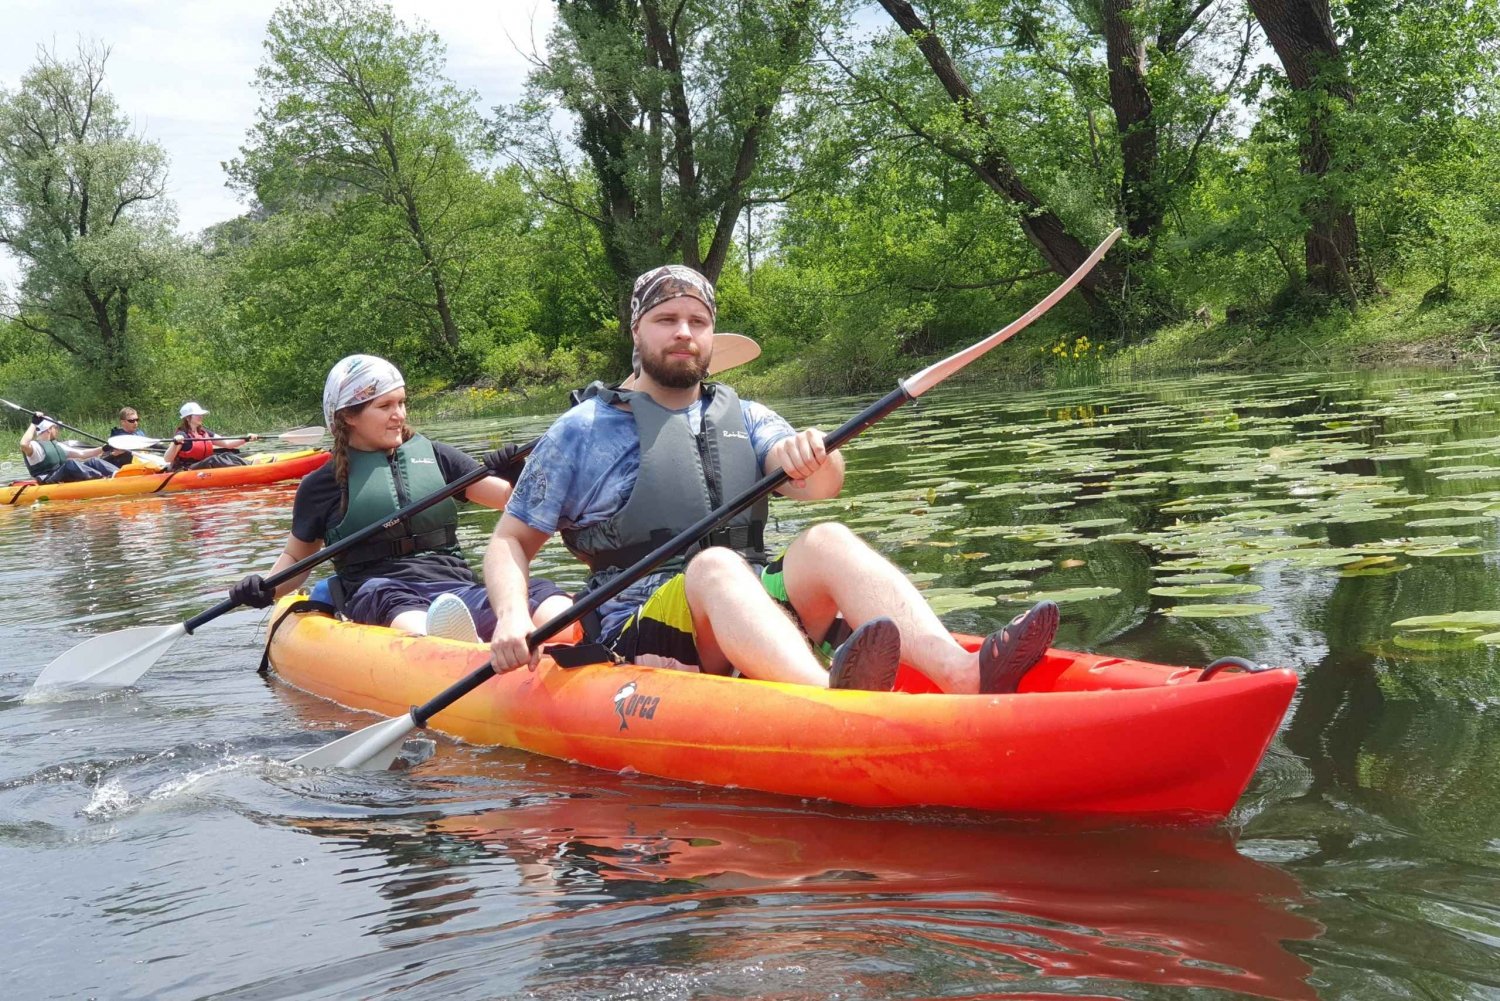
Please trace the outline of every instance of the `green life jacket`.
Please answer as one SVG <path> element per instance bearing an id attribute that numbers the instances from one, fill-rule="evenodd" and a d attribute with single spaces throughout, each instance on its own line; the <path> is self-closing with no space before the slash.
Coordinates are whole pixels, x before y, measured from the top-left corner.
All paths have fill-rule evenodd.
<path id="1" fill-rule="evenodd" d="M 731 498 L 740 495 L 762 477 L 737 394 L 722 384 L 704 383 L 701 433 L 694 435 L 684 414 L 663 408 L 644 393 L 623 391 L 596 383 L 584 390 L 583 399 L 596 395 L 603 404 L 629 403 L 641 442 L 641 462 L 637 479 L 624 506 L 610 520 L 579 530 L 564 530 L 561 534 L 566 546 L 593 571 L 588 587 L 593 588 L 628 567 Z M 763 538 L 769 502 L 763 498 L 661 569 L 679 570 L 694 553 L 710 546 L 727 546 L 757 565 L 768 561 Z"/>
<path id="2" fill-rule="evenodd" d="M 55 472 L 66 462 L 68 457 L 62 445 L 54 440 L 44 440 L 34 439 L 33 443 L 41 448 L 44 456 L 40 462 L 32 463 L 28 452 L 22 454 L 31 476 L 39 481 Z"/>
<path id="3" fill-rule="evenodd" d="M 349 449 L 345 514 L 339 522 L 327 530 L 325 540 L 329 545 L 363 528 L 386 520 L 399 509 L 446 486 L 430 440 L 416 434 L 390 454 Z M 438 551 L 461 557 L 456 534 L 459 507 L 451 497 L 402 522 L 390 527 L 332 560 L 341 575 L 359 576 L 362 568 L 422 551 Z"/>

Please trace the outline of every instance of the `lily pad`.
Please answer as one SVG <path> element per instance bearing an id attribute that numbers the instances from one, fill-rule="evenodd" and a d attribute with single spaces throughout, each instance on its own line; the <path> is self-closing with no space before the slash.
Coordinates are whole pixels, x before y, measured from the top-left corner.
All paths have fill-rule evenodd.
<path id="1" fill-rule="evenodd" d="M 1245 583 L 1209 583 L 1190 585 L 1151 587 L 1148 592 L 1153 595 L 1164 597 L 1195 598 L 1202 597 L 1220 597 L 1251 594 L 1264 590 L 1260 585 Z"/>
<path id="2" fill-rule="evenodd" d="M 1059 603 L 1083 601 L 1115 596 L 1121 592 L 1119 588 L 1105 586 L 1080 587 L 1038 591 L 1019 596 L 1024 600 L 1033 602 L 1047 600 Z"/>
<path id="3" fill-rule="evenodd" d="M 1180 605 L 1162 610 L 1162 614 L 1179 618 L 1225 618 L 1261 615 L 1272 610 L 1270 605 L 1244 603 L 1228 604 L 1203 603 L 1203 604 Z"/>
<path id="4" fill-rule="evenodd" d="M 1461 611 L 1435 615 L 1412 617 L 1394 622 L 1393 627 L 1399 629 L 1489 629 L 1500 627 L 1500 610 L 1480 610 L 1476 611 Z"/>
<path id="5" fill-rule="evenodd" d="M 993 607 L 995 603 L 994 597 L 975 593 L 972 589 L 960 588 L 944 588 L 931 590 L 924 593 L 924 597 L 934 612 L 940 615 L 955 611 L 973 608 Z"/>
<path id="6" fill-rule="evenodd" d="M 1445 528 L 1488 523 L 1494 520 L 1490 517 L 1479 515 L 1464 515 L 1447 517 L 1431 518 L 1411 520 L 1406 523 L 1408 528 Z"/>
<path id="7" fill-rule="evenodd" d="M 996 573 L 1007 572 L 1023 572 L 1051 567 L 1054 561 L 1043 559 L 1034 559 L 1005 562 L 985 565 L 980 569 L 984 572 Z"/>

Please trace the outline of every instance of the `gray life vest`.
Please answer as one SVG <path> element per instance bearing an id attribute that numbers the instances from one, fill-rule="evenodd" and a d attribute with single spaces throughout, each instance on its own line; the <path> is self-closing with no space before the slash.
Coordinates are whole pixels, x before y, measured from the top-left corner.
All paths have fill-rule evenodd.
<path id="1" fill-rule="evenodd" d="M 642 458 L 637 479 L 624 506 L 610 520 L 579 530 L 564 530 L 561 535 L 568 548 L 593 571 L 589 589 L 628 567 L 713 510 L 757 483 L 762 475 L 736 393 L 723 384 L 703 383 L 702 431 L 695 437 L 684 414 L 663 408 L 644 393 L 618 390 L 596 382 L 583 391 L 583 399 L 597 396 L 602 404 L 629 403 L 639 436 Z M 661 568 L 668 571 L 679 570 L 694 553 L 710 546 L 726 546 L 758 565 L 768 561 L 763 538 L 769 503 L 765 497 Z"/>
<path id="2" fill-rule="evenodd" d="M 363 528 L 386 520 L 399 509 L 446 486 L 430 440 L 416 434 L 390 454 L 348 449 L 347 507 L 341 520 L 326 531 L 325 542 L 329 545 Z M 332 560 L 339 573 L 358 573 L 361 567 L 423 551 L 440 551 L 460 557 L 456 534 L 458 505 L 451 497 L 379 533 Z"/>
<path id="3" fill-rule="evenodd" d="M 54 440 L 40 440 L 34 439 L 33 443 L 41 448 L 44 457 L 38 462 L 33 463 L 28 452 L 23 453 L 25 464 L 32 477 L 40 481 L 57 471 L 67 460 L 67 455 L 62 445 Z"/>

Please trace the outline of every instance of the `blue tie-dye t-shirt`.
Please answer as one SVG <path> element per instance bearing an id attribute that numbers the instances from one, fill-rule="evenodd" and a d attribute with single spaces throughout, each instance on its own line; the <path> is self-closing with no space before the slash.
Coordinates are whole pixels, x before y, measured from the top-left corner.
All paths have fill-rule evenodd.
<path id="1" fill-rule="evenodd" d="M 622 509 L 634 488 L 640 467 L 640 440 L 632 414 L 592 398 L 571 409 L 555 422 L 531 453 L 506 508 L 506 513 L 548 536 L 563 529 L 582 529 L 606 521 Z M 769 449 L 795 431 L 782 417 L 762 404 L 741 400 L 741 409 L 755 454 L 763 470 Z M 665 575 L 651 575 L 601 607 L 602 635 L 611 638 L 627 617 L 665 579 Z M 695 435 L 702 429 L 702 399 L 675 413 L 681 413 Z"/>

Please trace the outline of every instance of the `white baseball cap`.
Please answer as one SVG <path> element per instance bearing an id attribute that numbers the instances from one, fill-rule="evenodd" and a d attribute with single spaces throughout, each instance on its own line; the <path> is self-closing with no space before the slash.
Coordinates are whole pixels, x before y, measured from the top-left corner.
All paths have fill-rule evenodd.
<path id="1" fill-rule="evenodd" d="M 53 421 L 49 419 L 44 419 L 37 427 L 37 433 L 40 434 L 53 430 L 59 426 Z"/>
<path id="2" fill-rule="evenodd" d="M 179 416 L 183 418 L 192 415 L 205 416 L 210 412 L 201 407 L 198 403 L 190 401 L 182 405 L 179 410 Z"/>

